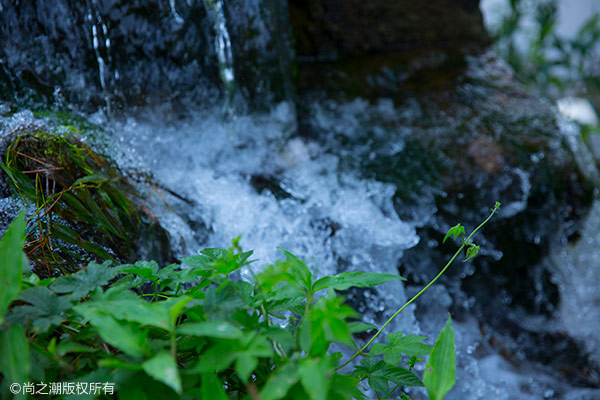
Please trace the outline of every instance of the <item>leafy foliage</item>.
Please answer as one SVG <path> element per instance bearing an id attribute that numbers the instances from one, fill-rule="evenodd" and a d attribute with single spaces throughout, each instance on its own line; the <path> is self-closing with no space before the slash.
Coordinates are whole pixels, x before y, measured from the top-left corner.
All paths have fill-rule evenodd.
<path id="1" fill-rule="evenodd" d="M 563 37 L 557 32 L 559 12 L 559 4 L 557 0 L 512 0 L 508 2 L 510 9 L 498 26 L 492 28 L 497 51 L 514 69 L 519 79 L 532 90 L 554 99 L 569 96 L 588 98 L 597 115 L 600 115 L 600 53 L 597 48 L 600 37 L 600 15 L 591 12 L 572 37 Z M 600 133 L 600 125 L 581 125 L 584 138 L 590 133 Z"/>
<path id="2" fill-rule="evenodd" d="M 172 264 L 162 269 L 153 261 L 114 266 L 110 262 L 92 263 L 76 273 L 43 280 L 29 272 L 22 277 L 23 259 L 24 216 L 19 216 L 0 243 L 2 254 L 9 262 L 1 266 L 2 277 L 17 289 L 0 293 L 3 302 L 12 306 L 0 310 L 0 369 L 0 397 L 9 398 L 8 383 L 31 380 L 42 382 L 115 382 L 115 393 L 124 398 L 297 399 L 362 399 L 374 392 L 378 398 L 388 398 L 404 387 L 425 387 L 431 398 L 442 399 L 455 382 L 454 341 L 450 318 L 432 349 L 424 337 L 393 332 L 386 335 L 386 343 L 375 343 L 368 353 L 367 348 L 385 327 L 387 322 L 360 350 L 353 333 L 371 329 L 337 292 L 352 287 L 368 287 L 403 278 L 387 274 L 345 272 L 316 280 L 304 262 L 289 252 L 281 250 L 285 259 L 264 268 L 249 281 L 238 280 L 232 273 L 250 265 L 252 252 L 242 251 L 236 238 L 230 249 L 204 249 L 199 255 L 183 258 L 185 265 Z M 342 365 L 340 353 L 330 353 L 333 344 L 359 351 Z M 423 380 L 413 371 L 430 354 Z M 343 369 L 356 356 L 361 356 L 360 365 Z M 464 240 L 459 253 L 475 231 Z M 398 393 L 405 400 L 407 393 Z"/>

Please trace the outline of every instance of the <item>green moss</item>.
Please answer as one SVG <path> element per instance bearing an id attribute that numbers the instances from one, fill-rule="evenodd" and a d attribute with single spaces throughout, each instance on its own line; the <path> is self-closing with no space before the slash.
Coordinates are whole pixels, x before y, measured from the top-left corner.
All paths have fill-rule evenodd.
<path id="1" fill-rule="evenodd" d="M 28 203 L 33 203 L 38 211 L 28 220 L 26 251 L 38 274 L 46 276 L 67 272 L 94 259 L 106 259 L 114 261 L 125 261 L 131 259 L 135 250 L 135 239 L 140 233 L 144 211 L 136 202 L 138 194 L 117 169 L 83 143 L 74 138 L 62 137 L 36 130 L 24 133 L 17 137 L 7 149 L 6 163 L 1 166 L 8 175 L 13 195 Z"/>

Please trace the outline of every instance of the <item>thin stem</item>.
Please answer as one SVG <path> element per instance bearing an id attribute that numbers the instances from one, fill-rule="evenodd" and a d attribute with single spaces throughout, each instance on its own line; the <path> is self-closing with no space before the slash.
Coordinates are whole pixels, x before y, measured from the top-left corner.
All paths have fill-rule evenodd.
<path id="1" fill-rule="evenodd" d="M 460 254 L 466 243 L 468 243 L 473 235 L 486 224 L 497 211 L 499 209 L 500 203 L 496 203 L 489 216 L 476 228 L 470 234 L 463 242 L 457 251 L 440 272 L 420 291 L 401 307 L 397 312 L 393 314 L 365 345 L 355 352 L 353 356 L 344 363 L 336 368 L 337 371 L 347 365 L 359 355 L 364 352 L 381 333 L 394 318 L 409 305 L 414 301 L 439 279 L 452 263 L 456 257 Z"/>
<path id="2" fill-rule="evenodd" d="M 385 395 L 386 396 L 381 399 L 381 400 L 385 400 L 386 399 L 400 387 L 400 384 L 398 384 L 393 388 L 392 389 L 392 390 Z"/>

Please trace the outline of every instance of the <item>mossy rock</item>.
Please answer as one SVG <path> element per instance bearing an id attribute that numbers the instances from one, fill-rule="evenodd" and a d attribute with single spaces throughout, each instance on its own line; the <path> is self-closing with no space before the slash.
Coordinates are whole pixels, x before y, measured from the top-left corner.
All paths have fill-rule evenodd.
<path id="1" fill-rule="evenodd" d="M 139 258 L 151 258 L 163 263 L 171 260 L 168 236 L 144 206 L 138 193 L 118 169 L 75 137 L 60 136 L 48 133 L 35 127 L 26 127 L 10 134 L 10 144 L 5 150 L 5 163 L 1 165 L 7 177 L 13 197 L 22 199 L 26 204 L 34 205 L 35 211 L 28 220 L 26 252 L 33 265 L 34 271 L 41 276 L 54 276 L 83 266 L 93 260 L 110 260 L 117 263 L 132 262 Z"/>

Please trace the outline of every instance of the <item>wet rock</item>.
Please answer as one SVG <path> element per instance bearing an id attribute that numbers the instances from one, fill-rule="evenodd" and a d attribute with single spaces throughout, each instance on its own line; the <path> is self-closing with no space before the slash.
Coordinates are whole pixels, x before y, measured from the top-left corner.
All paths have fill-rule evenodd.
<path id="1" fill-rule="evenodd" d="M 183 92 L 189 97 L 211 93 L 211 97 L 219 97 L 218 64 L 213 43 L 212 25 L 208 19 L 202 1 L 190 6 L 174 2 L 179 8 L 173 10 L 168 1 L 126 1 L 74 2 L 56 1 L 9 2 L 2 5 L 0 16 L 0 38 L 3 44 L 0 54 L 2 67 L 8 74 L 8 79 L 0 75 L 0 88 L 12 89 L 14 99 L 31 106 L 44 107 L 65 102 L 77 105 L 79 109 L 93 111 L 102 106 L 110 106 L 115 110 L 122 106 L 146 104 L 178 99 Z"/>
<path id="2" fill-rule="evenodd" d="M 0 138 L 0 152 L 3 159 L 0 188 L 4 187 L 4 196 L 9 186 L 13 198 L 23 202 L 19 205 L 6 198 L 2 199 L 6 204 L 1 213 L 8 215 L 22 205 L 28 206 L 27 242 L 25 250 L 39 276 L 54 276 L 61 273 L 69 272 L 92 261 L 108 259 L 118 263 L 132 262 L 141 259 L 153 259 L 162 264 L 172 261 L 168 235 L 144 204 L 139 193 L 116 167 L 85 144 L 77 139 L 78 129 L 70 125 L 71 135 L 60 135 L 47 133 L 50 129 L 35 119 L 30 111 L 14 115 L 11 122 L 2 127 Z"/>

